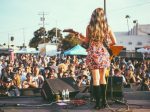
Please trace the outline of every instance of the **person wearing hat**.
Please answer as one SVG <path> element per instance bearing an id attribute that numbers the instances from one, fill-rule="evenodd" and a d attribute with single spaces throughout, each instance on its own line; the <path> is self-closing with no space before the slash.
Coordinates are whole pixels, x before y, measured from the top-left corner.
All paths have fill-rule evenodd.
<path id="1" fill-rule="evenodd" d="M 3 90 L 6 96 L 20 96 L 20 94 L 19 90 L 14 84 L 11 78 L 9 77 L 5 77 L 2 82 L 2 85 L 0 86 L 0 90 Z"/>
<path id="2" fill-rule="evenodd" d="M 89 75 L 88 74 L 86 68 L 84 68 L 81 72 L 79 77 L 78 75 L 78 79 L 77 82 L 78 80 L 78 85 L 79 87 L 89 85 L 90 83 Z"/>

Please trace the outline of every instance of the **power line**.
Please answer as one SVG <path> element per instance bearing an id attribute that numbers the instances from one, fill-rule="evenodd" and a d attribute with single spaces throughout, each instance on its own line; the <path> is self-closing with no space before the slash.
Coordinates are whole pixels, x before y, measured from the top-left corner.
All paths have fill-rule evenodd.
<path id="1" fill-rule="evenodd" d="M 150 1 L 143 3 L 139 3 L 134 5 L 123 7 L 124 8 L 113 9 L 110 11 L 108 12 L 110 13 L 117 12 L 122 10 L 126 10 L 132 8 L 145 5 L 149 5 L 150 3 Z M 42 22 L 42 26 L 45 27 L 46 23 L 45 22 L 46 18 L 45 20 L 45 15 L 49 15 L 44 12 L 42 12 L 37 15 L 39 15 L 43 16 L 40 18 Z M 2 32 L 4 31 L 0 32 L 0 35 L 2 33 L 6 33 L 10 32 L 19 31 L 23 29 L 21 28 L 17 28 L 19 29 L 8 30 L 10 31 L 6 31 Z M 80 24 L 84 22 L 83 21 L 87 20 L 87 18 L 83 19 L 85 20 L 80 20 L 79 22 Z M 28 29 L 36 26 L 32 26 L 30 27 L 24 27 L 22 28 Z"/>
<path id="2" fill-rule="evenodd" d="M 145 5 L 149 5 L 150 4 L 150 0 L 149 2 L 141 3 L 137 4 L 124 7 L 123 8 L 113 9 L 110 11 L 108 12 L 110 13 L 117 12 L 122 10 L 126 10 L 132 8 Z M 81 24 L 82 23 L 85 23 L 83 22 L 87 20 L 87 18 L 84 18 L 84 20 L 81 20 L 77 22 Z M 77 24 L 76 22 L 75 24 Z M 106 4 L 105 3 L 105 5 L 106 5 Z M 106 10 L 106 9 L 105 8 L 105 10 Z"/>
<path id="3" fill-rule="evenodd" d="M 34 25 L 34 26 L 25 27 L 13 29 L 8 31 L 9 30 L 5 31 L 1 31 L 0 34 L 5 33 L 12 32 L 16 32 L 22 30 L 23 28 L 26 29 L 30 29 L 37 26 L 38 25 Z"/>
<path id="4" fill-rule="evenodd" d="M 119 9 L 120 8 L 116 9 L 113 9 L 109 12 L 112 13 L 110 12 L 115 12 L 123 10 L 125 10 L 136 7 L 145 5 L 149 5 L 150 3 L 150 2 L 145 2 L 147 3 L 142 3 L 129 6 L 124 7 Z"/>

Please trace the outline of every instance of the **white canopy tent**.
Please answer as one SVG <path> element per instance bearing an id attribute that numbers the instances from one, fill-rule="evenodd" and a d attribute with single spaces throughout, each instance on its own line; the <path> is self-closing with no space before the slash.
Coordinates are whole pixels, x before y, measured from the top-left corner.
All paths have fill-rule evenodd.
<path id="1" fill-rule="evenodd" d="M 14 52 L 14 53 L 19 54 L 38 54 L 40 52 L 38 51 L 34 48 L 22 48 L 21 50 L 15 51 Z"/>
<path id="2" fill-rule="evenodd" d="M 145 48 L 141 48 L 136 50 L 138 51 L 136 52 L 147 53 L 149 54 L 150 53 L 150 49 Z"/>

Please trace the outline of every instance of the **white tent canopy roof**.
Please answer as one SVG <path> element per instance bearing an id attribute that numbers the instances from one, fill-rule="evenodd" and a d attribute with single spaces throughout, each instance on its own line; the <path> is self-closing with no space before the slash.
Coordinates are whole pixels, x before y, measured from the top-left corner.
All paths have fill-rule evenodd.
<path id="1" fill-rule="evenodd" d="M 21 54 L 38 54 L 40 52 L 38 51 L 34 48 L 22 48 L 22 49 L 14 52 L 14 53 Z"/>

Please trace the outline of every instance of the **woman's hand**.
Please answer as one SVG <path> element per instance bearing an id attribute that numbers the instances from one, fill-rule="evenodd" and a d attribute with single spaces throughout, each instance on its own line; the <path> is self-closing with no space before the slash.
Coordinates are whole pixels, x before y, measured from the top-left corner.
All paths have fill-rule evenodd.
<path id="1" fill-rule="evenodd" d="M 88 38 L 87 38 L 80 33 L 77 32 L 72 29 L 64 29 L 63 32 L 69 32 L 75 34 L 75 38 L 76 37 L 82 41 L 83 42 L 87 43 L 88 42 Z"/>

